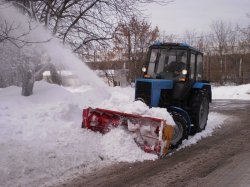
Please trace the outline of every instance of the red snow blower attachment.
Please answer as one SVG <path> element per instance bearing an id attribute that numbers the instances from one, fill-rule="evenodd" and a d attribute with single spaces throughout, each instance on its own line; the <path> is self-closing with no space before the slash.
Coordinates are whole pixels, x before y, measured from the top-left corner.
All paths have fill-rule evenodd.
<path id="1" fill-rule="evenodd" d="M 120 126 L 124 127 L 128 131 L 131 133 L 135 141 L 145 152 L 154 153 L 158 154 L 159 156 L 163 156 L 167 154 L 173 134 L 174 127 L 170 125 L 164 120 L 156 118 L 149 117 L 145 117 L 138 115 L 120 112 L 97 108 L 95 109 L 89 108 L 83 110 L 83 115 L 82 128 L 86 128 L 95 131 L 97 131 L 104 134 L 109 132 L 113 128 Z"/>

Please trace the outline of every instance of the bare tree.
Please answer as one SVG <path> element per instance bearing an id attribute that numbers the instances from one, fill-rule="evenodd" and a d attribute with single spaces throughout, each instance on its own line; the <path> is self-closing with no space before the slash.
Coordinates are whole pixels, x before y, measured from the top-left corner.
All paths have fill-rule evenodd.
<path id="1" fill-rule="evenodd" d="M 146 21 L 145 20 L 141 20 L 135 17 L 134 17 L 127 23 L 120 23 L 118 27 L 118 31 L 114 38 L 115 50 L 121 54 L 120 56 L 124 56 L 126 59 L 127 63 L 127 67 L 129 70 L 129 80 L 132 81 L 141 74 L 141 68 L 143 64 L 145 61 L 147 51 L 150 44 L 157 39 L 159 35 L 159 31 L 158 27 L 153 28 L 152 29 L 150 24 Z"/>
<path id="2" fill-rule="evenodd" d="M 165 42 L 175 42 L 177 37 L 176 35 L 172 34 L 168 34 L 164 31 L 160 31 L 162 32 L 159 32 L 159 40 L 164 43 Z"/>
<path id="3" fill-rule="evenodd" d="M 75 52 L 81 53 L 95 47 L 95 46 L 99 45 L 103 46 L 108 45 L 107 41 L 113 39 L 116 28 L 119 22 L 129 20 L 134 14 L 138 15 L 142 13 L 138 8 L 141 4 L 158 2 L 159 3 L 166 4 L 174 1 L 172 0 L 97 0 L 64 0 L 60 1 L 54 0 L 39 0 L 35 1 L 31 0 L 9 0 L 29 15 L 40 21 L 42 23 L 54 33 L 57 37 L 61 38 L 64 43 L 69 43 Z"/>
<path id="4" fill-rule="evenodd" d="M 198 36 L 197 38 L 198 34 L 195 30 L 186 30 L 184 33 L 184 39 L 183 41 L 191 46 L 193 46 L 197 47 L 198 45 L 199 38 Z"/>
<path id="5" fill-rule="evenodd" d="M 232 27 L 230 23 L 226 23 L 225 21 L 221 20 L 217 20 L 213 22 L 211 26 L 212 34 L 213 34 L 211 38 L 212 38 L 214 44 L 217 49 L 218 52 L 220 56 L 224 56 L 222 55 L 227 52 L 228 46 L 228 42 L 230 38 L 233 31 Z"/>
<path id="6" fill-rule="evenodd" d="M 53 65 L 43 64 L 39 66 L 41 54 L 39 54 L 39 50 L 36 50 L 39 44 L 48 42 L 50 39 L 43 41 L 33 41 L 30 36 L 34 28 L 31 23 L 31 19 L 27 24 L 21 26 L 20 24 L 10 19 L 6 19 L 6 15 L 1 14 L 0 21 L 0 68 L 1 76 L 0 74 L 1 83 L 0 87 L 4 87 L 12 85 L 22 86 L 22 96 L 28 96 L 32 94 L 34 82 L 40 78 L 42 73 L 46 70 L 50 70 L 54 76 L 54 82 L 60 84 L 60 81 L 58 81 L 57 74 Z"/>
<path id="7" fill-rule="evenodd" d="M 227 73 L 227 66 L 226 59 L 226 55 L 228 51 L 228 43 L 230 36 L 232 32 L 232 27 L 230 23 L 227 23 L 221 20 L 217 20 L 213 22 L 211 26 L 212 32 L 213 33 L 212 37 L 211 37 L 213 41 L 214 47 L 217 51 L 219 55 L 220 59 L 220 67 L 222 76 L 221 83 L 222 84 L 225 77 Z"/>

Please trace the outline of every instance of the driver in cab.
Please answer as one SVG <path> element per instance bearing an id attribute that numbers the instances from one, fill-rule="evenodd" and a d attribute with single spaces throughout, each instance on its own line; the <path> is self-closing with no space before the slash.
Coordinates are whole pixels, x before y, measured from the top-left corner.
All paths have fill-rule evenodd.
<path id="1" fill-rule="evenodd" d="M 164 70 L 167 72 L 169 72 L 173 73 L 174 76 L 176 76 L 180 75 L 183 69 L 185 69 L 185 63 L 181 61 L 182 58 L 180 57 L 175 60 L 177 61 L 173 61 L 168 64 L 165 68 Z"/>

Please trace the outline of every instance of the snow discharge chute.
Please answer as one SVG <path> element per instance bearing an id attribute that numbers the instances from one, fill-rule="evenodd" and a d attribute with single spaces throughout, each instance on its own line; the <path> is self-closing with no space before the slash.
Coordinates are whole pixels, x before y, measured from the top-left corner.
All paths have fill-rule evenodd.
<path id="1" fill-rule="evenodd" d="M 83 116 L 82 127 L 98 132 L 105 134 L 109 132 L 113 128 L 120 126 L 124 127 L 128 131 L 130 132 L 138 146 L 146 152 L 150 153 L 154 153 L 160 156 L 163 156 L 167 154 L 170 147 L 170 143 L 173 135 L 174 127 L 166 122 L 168 121 L 162 119 L 150 117 L 146 117 L 138 115 L 109 110 L 97 108 L 96 109 L 90 108 L 86 108 L 88 109 L 83 109 Z"/>

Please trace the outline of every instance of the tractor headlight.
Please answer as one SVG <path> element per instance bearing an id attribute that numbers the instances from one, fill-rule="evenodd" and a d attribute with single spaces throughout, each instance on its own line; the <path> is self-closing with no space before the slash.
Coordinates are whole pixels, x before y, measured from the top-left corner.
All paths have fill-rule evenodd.
<path id="1" fill-rule="evenodd" d="M 187 70 L 185 69 L 183 69 L 182 72 L 183 75 L 187 75 Z"/>
<path id="2" fill-rule="evenodd" d="M 142 73 L 143 71 L 145 73 L 147 69 L 145 68 L 147 67 L 143 67 L 142 69 Z"/>

